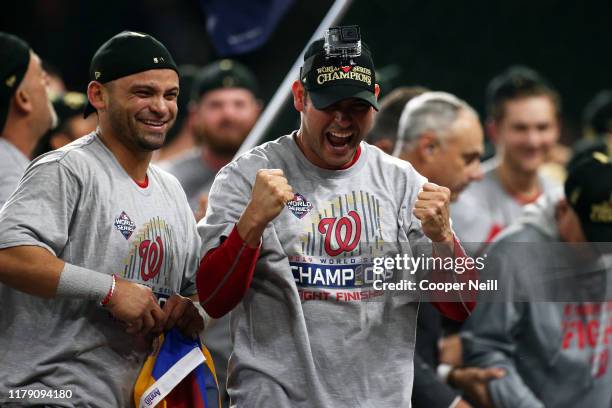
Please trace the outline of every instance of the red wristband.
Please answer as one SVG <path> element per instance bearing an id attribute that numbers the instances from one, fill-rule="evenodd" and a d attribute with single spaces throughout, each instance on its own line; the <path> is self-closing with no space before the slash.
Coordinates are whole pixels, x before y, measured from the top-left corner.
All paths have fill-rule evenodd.
<path id="1" fill-rule="evenodd" d="M 101 306 L 105 306 L 109 303 L 112 296 L 114 292 L 116 284 L 116 276 L 114 273 L 112 276 L 112 283 L 110 288 L 109 291 L 105 297 L 101 302 Z"/>

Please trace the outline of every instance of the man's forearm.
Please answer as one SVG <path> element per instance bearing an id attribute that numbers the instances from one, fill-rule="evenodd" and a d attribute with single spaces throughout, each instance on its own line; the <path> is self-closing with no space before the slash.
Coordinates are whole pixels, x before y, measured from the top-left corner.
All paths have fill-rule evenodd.
<path id="1" fill-rule="evenodd" d="M 6 285 L 20 291 L 33 295 L 46 298 L 58 297 L 81 298 L 100 302 L 108 293 L 113 281 L 112 276 L 67 263 L 56 257 L 44 248 L 36 246 L 18 246 L 0 250 L 0 281 Z"/>
<path id="2" fill-rule="evenodd" d="M 62 271 L 64 267 L 64 262 L 42 247 L 32 246 L 17 246 L 0 250 L 0 280 L 3 284 L 20 291 L 33 295 L 48 298 L 54 297 L 56 293 Z"/>

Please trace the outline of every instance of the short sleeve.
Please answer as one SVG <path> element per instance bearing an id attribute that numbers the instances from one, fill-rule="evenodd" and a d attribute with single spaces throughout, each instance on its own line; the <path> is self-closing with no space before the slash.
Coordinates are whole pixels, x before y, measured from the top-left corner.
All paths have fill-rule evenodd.
<path id="1" fill-rule="evenodd" d="M 46 248 L 56 256 L 60 256 L 66 246 L 72 222 L 74 211 L 78 204 L 82 187 L 81 183 L 73 173 L 58 161 L 42 162 L 29 166 L 17 188 L 0 212 L 0 248 L 5 248 L 28 245 Z"/>

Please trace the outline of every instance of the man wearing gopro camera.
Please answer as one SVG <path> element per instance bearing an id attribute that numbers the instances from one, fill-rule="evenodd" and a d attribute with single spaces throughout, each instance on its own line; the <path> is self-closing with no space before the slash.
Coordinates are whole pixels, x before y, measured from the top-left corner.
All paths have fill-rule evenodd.
<path id="1" fill-rule="evenodd" d="M 362 275 L 371 269 L 372 258 L 383 242 L 419 244 L 460 257 L 465 255 L 451 230 L 448 212 L 450 190 L 427 182 L 407 163 L 393 158 L 362 141 L 371 128 L 379 91 L 370 50 L 360 41 L 358 26 L 330 29 L 326 37 L 309 45 L 299 79 L 292 84 L 294 108 L 301 113 L 300 130 L 258 147 L 231 162 L 218 173 L 210 192 L 208 213 L 198 226 L 205 255 L 198 272 L 197 283 L 201 304 L 212 317 L 219 317 L 230 311 L 234 347 L 229 366 L 228 389 L 233 405 L 240 407 L 353 407 L 360 406 L 409 407 L 413 376 L 412 363 L 418 302 L 385 296 L 370 301 L 371 285 Z M 475 303 L 436 303 L 442 313 L 456 320 L 466 319 Z M 473 271 L 457 277 L 461 281 L 473 276 Z"/>

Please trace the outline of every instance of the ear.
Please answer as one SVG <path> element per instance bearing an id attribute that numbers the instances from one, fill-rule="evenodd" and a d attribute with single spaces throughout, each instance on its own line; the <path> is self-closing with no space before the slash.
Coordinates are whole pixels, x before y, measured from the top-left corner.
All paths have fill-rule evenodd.
<path id="1" fill-rule="evenodd" d="M 374 92 L 377 99 L 378 99 L 380 92 L 380 88 L 379 84 L 375 84 L 375 87 Z"/>
<path id="2" fill-rule="evenodd" d="M 486 134 L 490 141 L 495 145 L 497 145 L 499 141 L 498 134 L 498 129 L 497 122 L 491 119 L 489 119 L 485 124 L 485 126 Z"/>
<path id="3" fill-rule="evenodd" d="M 102 111 L 106 109 L 106 104 L 105 100 L 104 95 L 105 90 L 102 84 L 96 81 L 91 81 L 88 85 L 87 92 L 87 96 L 89 101 L 94 108 L 99 111 Z"/>
<path id="4" fill-rule="evenodd" d="M 25 114 L 29 114 L 33 110 L 32 99 L 27 91 L 24 86 L 19 86 L 14 95 L 13 99 L 16 110 L 21 113 Z"/>
<path id="5" fill-rule="evenodd" d="M 417 155 L 424 163 L 428 163 L 435 160 L 435 156 L 439 150 L 439 141 L 437 137 L 434 133 L 430 132 L 424 132 L 419 138 L 417 142 Z"/>
<path id="6" fill-rule="evenodd" d="M 264 104 L 262 100 L 260 99 L 256 99 L 257 111 L 258 116 L 263 110 Z"/>
<path id="7" fill-rule="evenodd" d="M 293 102 L 295 109 L 299 112 L 303 112 L 306 103 L 305 98 L 306 98 L 304 89 L 303 85 L 300 80 L 295 80 L 292 85 Z"/>

